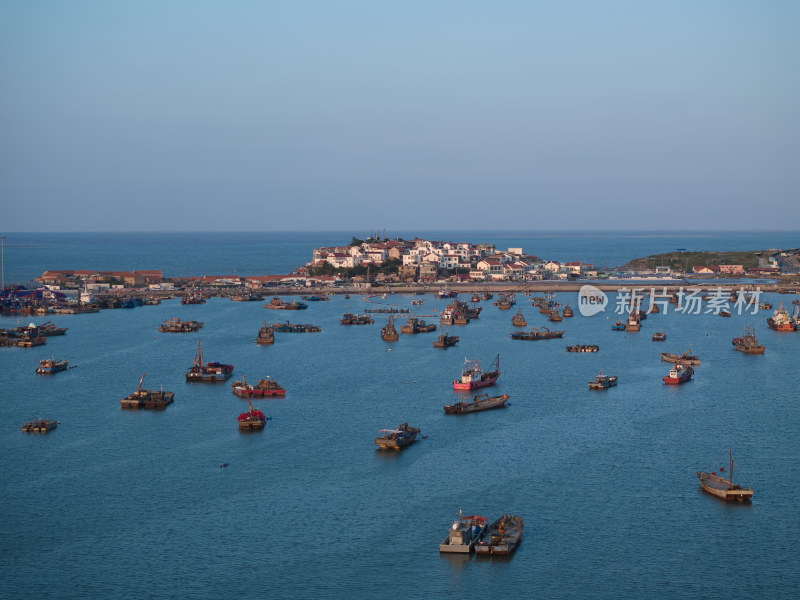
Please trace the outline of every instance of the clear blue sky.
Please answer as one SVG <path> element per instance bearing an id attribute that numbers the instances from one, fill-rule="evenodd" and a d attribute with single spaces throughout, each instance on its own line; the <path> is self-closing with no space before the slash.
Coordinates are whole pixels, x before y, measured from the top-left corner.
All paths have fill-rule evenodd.
<path id="1" fill-rule="evenodd" d="M 643 0 L 395 1 L 360 0 L 212 1 L 6 0 L 0 4 L 0 231 L 191 230 L 282 230 L 581 229 L 797 229 L 800 222 L 800 2 L 789 0 Z"/>

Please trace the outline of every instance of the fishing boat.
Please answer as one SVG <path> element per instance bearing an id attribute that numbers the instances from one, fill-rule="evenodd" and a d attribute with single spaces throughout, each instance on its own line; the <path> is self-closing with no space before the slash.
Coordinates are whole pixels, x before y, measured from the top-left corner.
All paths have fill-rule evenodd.
<path id="1" fill-rule="evenodd" d="M 165 391 L 162 389 L 158 391 L 153 391 L 142 388 L 143 380 L 146 374 L 142 374 L 139 383 L 135 392 L 120 400 L 121 408 L 135 408 L 164 409 L 174 401 L 174 393 L 170 391 Z"/>
<path id="2" fill-rule="evenodd" d="M 772 304 L 770 303 L 765 303 L 760 303 L 759 305 L 759 309 L 764 310 L 771 310 L 772 308 Z"/>
<path id="3" fill-rule="evenodd" d="M 196 382 L 221 382 L 227 380 L 232 374 L 234 369 L 233 365 L 216 362 L 205 363 L 202 350 L 202 342 L 198 340 L 197 352 L 196 357 L 192 359 L 193 365 L 185 374 L 186 380 Z"/>
<path id="4" fill-rule="evenodd" d="M 301 299 L 307 301 L 330 301 L 330 297 L 329 297 L 325 295 L 309 295 L 305 296 L 301 296 Z"/>
<path id="5" fill-rule="evenodd" d="M 274 323 L 271 328 L 276 332 L 308 333 L 313 332 L 320 332 L 322 327 L 310 324 L 293 324 L 288 321 L 284 323 Z"/>
<path id="6" fill-rule="evenodd" d="M 196 321 L 182 321 L 178 318 L 174 317 L 163 322 L 157 329 L 161 332 L 181 333 L 192 332 L 196 332 L 205 325 L 204 323 Z"/>
<path id="7" fill-rule="evenodd" d="M 264 305 L 265 308 L 280 310 L 303 310 L 308 308 L 308 305 L 304 302 L 296 300 L 287 302 L 278 297 L 273 297 L 270 302 Z"/>
<path id="8" fill-rule="evenodd" d="M 181 300 L 181 304 L 187 305 L 194 304 L 204 304 L 207 300 L 203 297 L 202 290 L 197 290 L 193 289 L 182 296 Z"/>
<path id="9" fill-rule="evenodd" d="M 476 303 L 481 301 L 481 297 L 478 293 L 474 293 L 471 298 L 471 302 Z"/>
<path id="10" fill-rule="evenodd" d="M 681 363 L 687 365 L 692 365 L 696 366 L 701 364 L 700 359 L 694 355 L 690 355 L 691 348 L 680 355 L 668 353 L 661 353 L 661 360 L 665 362 L 676 363 Z"/>
<path id="11" fill-rule="evenodd" d="M 49 321 L 40 325 L 36 325 L 32 322 L 28 325 L 6 330 L 0 330 L 5 335 L 18 338 L 27 337 L 48 337 L 62 335 L 66 334 L 67 328 L 58 328 Z"/>
<path id="12" fill-rule="evenodd" d="M 561 338 L 565 332 L 563 331 L 550 331 L 547 327 L 535 328 L 531 327 L 528 331 L 515 331 L 510 333 L 511 339 L 524 340 L 535 340 L 548 339 Z"/>
<path id="13" fill-rule="evenodd" d="M 685 383 L 691 379 L 694 371 L 692 367 L 686 364 L 676 363 L 667 375 L 662 378 L 665 384 L 674 385 Z"/>
<path id="14" fill-rule="evenodd" d="M 250 411 L 239 414 L 237 418 L 239 430 L 244 431 L 263 430 L 266 424 L 267 419 L 262 411 L 253 408 L 249 398 L 248 400 Z"/>
<path id="15" fill-rule="evenodd" d="M 639 318 L 638 311 L 631 311 L 625 324 L 625 331 L 633 332 L 641 330 L 641 323 Z"/>
<path id="16" fill-rule="evenodd" d="M 39 367 L 36 368 L 36 373 L 41 374 L 52 374 L 67 370 L 69 365 L 69 360 L 56 360 L 52 358 L 50 359 L 46 359 L 40 360 Z"/>
<path id="17" fill-rule="evenodd" d="M 242 379 L 232 382 L 232 391 L 236 396 L 248 398 L 257 398 L 285 396 L 286 390 L 268 376 L 264 379 L 259 380 L 256 385 L 248 384 L 244 375 L 242 375 Z"/>
<path id="18" fill-rule="evenodd" d="M 57 420 L 38 418 L 22 424 L 21 431 L 31 433 L 47 433 L 57 428 L 58 422 Z"/>
<path id="19" fill-rule="evenodd" d="M 652 341 L 665 341 L 666 339 L 666 333 L 662 332 L 654 332 L 652 336 Z"/>
<path id="20" fill-rule="evenodd" d="M 572 346 L 567 346 L 566 349 L 567 352 L 580 353 L 594 353 L 599 351 L 599 345 L 574 345 Z"/>
<path id="21" fill-rule="evenodd" d="M 563 320 L 557 308 L 552 308 L 549 313 L 548 316 L 548 320 L 552 322 L 560 322 Z"/>
<path id="22" fill-rule="evenodd" d="M 384 429 L 379 431 L 379 435 L 375 439 L 375 444 L 382 450 L 401 450 L 413 444 L 416 440 L 417 436 L 420 432 L 419 428 L 410 427 L 405 421 L 395 429 Z"/>
<path id="23" fill-rule="evenodd" d="M 460 508 L 458 518 L 452 523 L 447 536 L 442 542 L 439 547 L 440 552 L 451 553 L 469 553 L 473 551 L 473 546 L 484 534 L 486 530 L 488 520 L 484 517 L 475 515 L 464 516 Z"/>
<path id="24" fill-rule="evenodd" d="M 473 546 L 477 555 L 507 555 L 512 553 L 517 547 L 522 538 L 524 522 L 522 516 L 504 515 L 489 526 L 484 536 Z"/>
<path id="25" fill-rule="evenodd" d="M 729 452 L 729 463 L 728 480 L 714 472 L 696 472 L 703 490 L 716 497 L 726 501 L 734 501 L 741 502 L 750 501 L 753 495 L 753 489 L 748 486 L 734 483 L 733 476 L 733 470 L 732 449 Z M 720 473 L 724 473 L 724 467 L 720 467 Z"/>
<path id="26" fill-rule="evenodd" d="M 458 293 L 446 288 L 441 290 L 436 294 L 436 298 L 442 299 L 455 298 Z"/>
<path id="27" fill-rule="evenodd" d="M 745 327 L 744 336 L 733 338 L 732 343 L 735 349 L 742 352 L 750 354 L 764 354 L 765 349 L 765 345 L 759 345 L 755 335 L 755 331 L 750 329 L 749 327 Z"/>
<path id="28" fill-rule="evenodd" d="M 344 313 L 344 314 L 340 321 L 342 325 L 356 325 L 373 324 L 374 320 L 370 316 L 366 315 L 353 314 L 349 313 Z"/>
<path id="29" fill-rule="evenodd" d="M 414 298 L 411 301 L 411 305 L 414 306 L 421 305 L 423 304 L 423 300 L 422 299 Z"/>
<path id="30" fill-rule="evenodd" d="M 781 301 L 778 309 L 775 312 L 773 316 L 767 319 L 768 326 L 772 329 L 778 331 L 794 331 L 796 327 L 794 322 L 789 316 Z"/>
<path id="31" fill-rule="evenodd" d="M 718 315 L 722 317 L 730 317 L 731 315 L 732 314 L 728 311 L 723 309 L 719 311 Z"/>
<path id="32" fill-rule="evenodd" d="M 28 348 L 41 346 L 46 344 L 46 338 L 38 336 L 24 336 L 15 344 L 19 347 L 23 347 Z"/>
<path id="33" fill-rule="evenodd" d="M 394 325 L 394 319 L 390 316 L 388 319 L 387 324 L 382 327 L 381 332 L 381 336 L 384 341 L 398 341 L 399 335 Z"/>
<path id="34" fill-rule="evenodd" d="M 617 385 L 618 377 L 613 375 L 604 375 L 601 373 L 593 380 L 588 382 L 588 388 L 591 390 L 605 390 L 609 388 Z"/>
<path id="35" fill-rule="evenodd" d="M 659 307 L 652 299 L 648 308 L 648 313 L 660 313 L 660 309 Z"/>
<path id="36" fill-rule="evenodd" d="M 491 386 L 495 384 L 500 375 L 499 362 L 499 353 L 490 367 L 489 371 L 485 372 L 481 369 L 479 360 L 470 360 L 466 358 L 462 370 L 461 379 L 452 381 L 454 390 L 471 390 Z"/>
<path id="37" fill-rule="evenodd" d="M 433 347 L 444 348 L 454 346 L 458 343 L 460 337 L 456 336 L 450 336 L 445 333 L 441 333 L 433 343 Z"/>
<path id="38" fill-rule="evenodd" d="M 488 292 L 484 292 L 481 297 L 484 300 L 490 300 L 493 298 L 493 294 Z"/>
<path id="39" fill-rule="evenodd" d="M 237 294 L 231 295 L 229 299 L 232 301 L 243 302 L 248 302 L 263 301 L 265 298 L 265 296 L 253 293 L 245 293 L 243 294 Z"/>
<path id="40" fill-rule="evenodd" d="M 618 318 L 616 322 L 612 324 L 611 329 L 615 331 L 624 331 L 626 327 L 625 323 L 623 322 Z"/>
<path id="41" fill-rule="evenodd" d="M 519 311 L 512 317 L 512 326 L 523 327 L 527 325 L 527 322 L 521 310 L 517 310 Z"/>
<path id="42" fill-rule="evenodd" d="M 436 324 L 427 324 L 424 320 L 413 317 L 409 317 L 405 324 L 401 328 L 401 333 L 406 334 L 413 334 L 431 332 L 436 330 Z"/>
<path id="43" fill-rule="evenodd" d="M 259 329 L 255 343 L 261 345 L 266 344 L 270 344 L 274 343 L 274 329 L 270 326 L 268 326 L 266 320 L 264 320 L 263 326 Z"/>
<path id="44" fill-rule="evenodd" d="M 488 410 L 506 407 L 509 396 L 505 394 L 491 397 L 487 394 L 481 394 L 474 397 L 473 400 L 468 402 L 458 401 L 450 405 L 444 405 L 444 412 L 447 414 L 463 414 Z"/>
<path id="45" fill-rule="evenodd" d="M 563 318 L 570 318 L 574 316 L 574 313 L 569 304 L 568 302 L 563 309 L 562 314 Z"/>

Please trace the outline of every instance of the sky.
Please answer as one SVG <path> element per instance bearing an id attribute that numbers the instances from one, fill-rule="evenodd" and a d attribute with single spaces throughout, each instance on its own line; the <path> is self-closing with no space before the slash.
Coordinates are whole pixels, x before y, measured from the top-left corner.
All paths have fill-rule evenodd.
<path id="1" fill-rule="evenodd" d="M 4 0 L 0 12 L 0 231 L 124 231 L 473 230 L 800 229 L 800 36 L 796 35 L 800 4 L 793 0 L 606 0 L 380 1 L 370 0 L 166 0 L 110 1 Z"/>

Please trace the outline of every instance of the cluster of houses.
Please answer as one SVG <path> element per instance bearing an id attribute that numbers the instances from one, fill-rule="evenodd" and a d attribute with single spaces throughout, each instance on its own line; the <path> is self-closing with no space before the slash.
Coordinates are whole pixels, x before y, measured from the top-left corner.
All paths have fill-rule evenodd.
<path id="1" fill-rule="evenodd" d="M 524 254 L 521 248 L 510 248 L 506 251 L 498 251 L 493 244 L 477 244 L 435 241 L 417 238 L 412 240 L 396 240 L 368 241 L 348 246 L 316 248 L 308 267 L 319 267 L 327 264 L 336 269 L 349 269 L 359 266 L 374 267 L 377 271 L 390 261 L 396 261 L 398 281 L 433 282 L 445 274 L 459 280 L 485 281 L 517 281 L 567 278 L 571 275 L 578 276 L 590 276 L 594 271 L 593 266 L 576 262 L 560 263 L 556 261 L 546 262 L 533 255 Z"/>

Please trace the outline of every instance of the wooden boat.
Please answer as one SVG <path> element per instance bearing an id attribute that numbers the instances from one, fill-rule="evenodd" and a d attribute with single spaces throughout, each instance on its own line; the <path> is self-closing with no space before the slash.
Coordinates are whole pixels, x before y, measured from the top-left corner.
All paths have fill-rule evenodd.
<path id="1" fill-rule="evenodd" d="M 239 430 L 244 431 L 263 430 L 266 424 L 267 419 L 262 411 L 253 408 L 249 398 L 248 402 L 250 410 L 247 412 L 239 414 L 237 418 Z"/>
<path id="2" fill-rule="evenodd" d="M 772 329 L 778 331 L 794 331 L 796 327 L 794 322 L 789 316 L 781 301 L 778 311 L 777 309 L 773 316 L 767 319 L 768 326 Z"/>
<path id="3" fill-rule="evenodd" d="M 488 292 L 484 292 L 482 296 L 480 297 L 484 300 L 489 300 L 493 298 L 493 294 Z"/>
<path id="4" fill-rule="evenodd" d="M 401 328 L 401 333 L 406 334 L 414 334 L 436 331 L 436 324 L 427 324 L 424 320 L 413 317 L 409 317 L 405 324 Z"/>
<path id="5" fill-rule="evenodd" d="M 662 378 L 665 384 L 674 385 L 685 383 L 690 380 L 694 372 L 692 367 L 686 364 L 676 363 L 667 375 Z"/>
<path id="6" fill-rule="evenodd" d="M 474 397 L 472 401 L 468 402 L 459 401 L 452 404 L 444 406 L 444 412 L 447 414 L 463 414 L 488 410 L 506 407 L 509 396 L 505 394 L 491 397 L 487 394 L 481 394 Z"/>
<path id="7" fill-rule="evenodd" d="M 165 408 L 174 401 L 174 393 L 170 391 L 165 391 L 162 389 L 158 391 L 145 390 L 141 389 L 144 378 L 146 374 L 143 374 L 135 392 L 120 400 L 121 408 L 143 408 L 160 410 Z"/>
<path id="8" fill-rule="evenodd" d="M 196 321 L 182 321 L 178 318 L 174 317 L 163 322 L 158 328 L 160 332 L 183 333 L 200 331 L 198 330 L 204 326 L 204 323 Z"/>
<path id="9" fill-rule="evenodd" d="M 771 310 L 772 308 L 772 304 L 770 303 L 763 303 L 759 304 L 759 309 L 764 310 Z"/>
<path id="10" fill-rule="evenodd" d="M 641 323 L 639 318 L 638 311 L 632 311 L 629 316 L 625 324 L 625 331 L 633 332 L 641 330 Z"/>
<path id="11" fill-rule="evenodd" d="M 558 309 L 554 308 L 552 309 L 551 309 L 548 315 L 548 320 L 552 322 L 560 322 L 563 320 L 560 314 L 559 313 Z"/>
<path id="12" fill-rule="evenodd" d="M 330 301 L 330 297 L 325 295 L 308 295 L 306 296 L 301 296 L 301 299 L 307 301 Z"/>
<path id="13" fill-rule="evenodd" d="M 432 342 L 434 347 L 443 348 L 454 346 L 458 343 L 460 337 L 456 336 L 451 336 L 443 333 L 438 336 L 436 341 Z"/>
<path id="14" fill-rule="evenodd" d="M 485 535 L 473 546 L 477 555 L 507 555 L 512 553 L 517 547 L 522 538 L 524 522 L 522 516 L 504 515 L 489 526 Z"/>
<path id="15" fill-rule="evenodd" d="M 728 311 L 723 309 L 719 311 L 718 315 L 722 317 L 730 317 L 731 315 L 732 314 Z"/>
<path id="16" fill-rule="evenodd" d="M 570 318 L 574 316 L 574 313 L 569 304 L 568 302 L 563 309 L 562 314 L 563 318 Z"/>
<path id="17" fill-rule="evenodd" d="M 387 323 L 381 330 L 381 336 L 384 341 L 398 341 L 399 335 L 394 325 L 394 319 L 390 316 L 388 319 Z"/>
<path id="18" fill-rule="evenodd" d="M 652 341 L 665 341 L 666 339 L 666 334 L 663 332 L 654 332 L 652 336 Z"/>
<path id="19" fill-rule="evenodd" d="M 181 299 L 181 304 L 189 305 L 190 304 L 202 304 L 206 302 L 206 301 L 202 294 L 202 290 L 198 290 L 192 289 L 191 291 L 186 293 Z"/>
<path id="20" fill-rule="evenodd" d="M 452 381 L 454 390 L 471 390 L 491 386 L 495 384 L 500 375 L 499 362 L 499 353 L 487 372 L 483 372 L 480 366 L 480 360 L 470 360 L 466 358 L 462 370 L 461 379 Z"/>
<path id="21" fill-rule="evenodd" d="M 624 331 L 626 327 L 625 323 L 623 322 L 618 318 L 616 322 L 611 326 L 612 330 L 617 331 Z"/>
<path id="22" fill-rule="evenodd" d="M 230 301 L 245 302 L 258 301 L 262 301 L 266 298 L 262 295 L 251 293 L 247 293 L 243 294 L 237 294 L 230 296 Z"/>
<path id="23" fill-rule="evenodd" d="M 310 324 L 293 324 L 288 321 L 284 323 L 276 323 L 272 325 L 272 329 L 276 332 L 291 332 L 296 333 L 319 332 L 321 331 L 321 327 Z"/>
<path id="24" fill-rule="evenodd" d="M 263 307 L 278 310 L 300 310 L 307 309 L 308 305 L 305 303 L 297 300 L 288 302 L 283 301 L 280 297 L 273 297 L 270 302 L 264 305 Z"/>
<path id="25" fill-rule="evenodd" d="M 687 365 L 700 365 L 701 363 L 700 359 L 694 355 L 690 355 L 691 349 L 690 349 L 680 355 L 668 353 L 661 353 L 661 360 L 665 362 L 676 363 L 681 363 Z"/>
<path id="26" fill-rule="evenodd" d="M 356 325 L 373 324 L 374 320 L 370 316 L 366 315 L 353 314 L 349 313 L 344 313 L 344 314 L 340 321 L 342 325 Z"/>
<path id="27" fill-rule="evenodd" d="M 40 325 L 35 325 L 32 321 L 29 325 L 17 327 L 10 329 L 2 329 L 0 332 L 4 335 L 14 338 L 48 337 L 62 335 L 66 334 L 67 328 L 59 328 L 49 321 Z"/>
<path id="28" fill-rule="evenodd" d="M 255 343 L 261 345 L 266 344 L 270 344 L 274 343 L 274 329 L 270 326 L 268 326 L 266 320 L 264 320 L 263 326 L 259 329 Z"/>
<path id="29" fill-rule="evenodd" d="M 473 551 L 474 544 L 483 537 L 487 528 L 487 519 L 481 516 L 473 515 L 464 516 L 460 509 L 458 519 L 453 521 L 447 536 L 442 542 L 439 547 L 440 552 L 451 553 L 469 553 Z"/>
<path id="30" fill-rule="evenodd" d="M 550 331 L 546 326 L 539 329 L 531 327 L 529 331 L 515 331 L 510 333 L 511 339 L 526 340 L 535 340 L 548 339 L 561 338 L 565 332 L 563 331 Z"/>
<path id="31" fill-rule="evenodd" d="M 50 359 L 46 359 L 40 360 L 40 365 L 36 369 L 36 373 L 41 374 L 52 374 L 67 370 L 69 365 L 69 360 L 56 360 L 52 358 Z"/>
<path id="32" fill-rule="evenodd" d="M 55 429 L 59 423 L 58 421 L 54 420 L 37 418 L 31 421 L 23 423 L 21 429 L 23 432 L 46 433 Z"/>
<path id="33" fill-rule="evenodd" d="M 734 501 L 741 502 L 750 501 L 753 495 L 753 489 L 750 487 L 734 483 L 733 478 L 733 470 L 732 449 L 729 453 L 729 480 L 716 474 L 716 472 L 696 472 L 703 490 L 716 497 L 726 501 Z M 720 467 L 720 472 L 724 472 L 724 467 Z"/>
<path id="34" fill-rule="evenodd" d="M 590 390 L 604 390 L 617 385 L 617 376 L 604 375 L 601 373 L 593 380 L 587 383 Z"/>
<path id="35" fill-rule="evenodd" d="M 574 345 L 572 346 L 567 346 L 566 349 L 567 352 L 582 353 L 593 353 L 599 351 L 599 345 Z"/>
<path id="36" fill-rule="evenodd" d="M 234 369 L 233 365 L 216 362 L 205 363 L 203 358 L 202 345 L 201 341 L 198 341 L 197 352 L 196 356 L 193 360 L 193 365 L 185 374 L 186 380 L 196 382 L 221 382 L 227 380 L 232 374 Z"/>
<path id="37" fill-rule="evenodd" d="M 24 347 L 28 348 L 41 346 L 46 344 L 46 338 L 37 336 L 35 337 L 24 337 L 18 341 L 16 345 L 19 347 Z"/>
<path id="38" fill-rule="evenodd" d="M 407 423 L 403 423 L 395 429 L 384 429 L 379 431 L 379 435 L 375 439 L 375 444 L 382 450 L 400 450 L 409 446 L 415 442 L 417 436 L 420 432 L 419 428 L 410 427 Z"/>
<path id="39" fill-rule="evenodd" d="M 733 338 L 732 343 L 735 349 L 742 352 L 752 354 L 764 354 L 765 346 L 759 344 L 756 338 L 754 330 L 750 330 L 749 326 L 745 328 L 744 336 Z"/>
<path id="40" fill-rule="evenodd" d="M 650 304 L 648 308 L 648 313 L 660 313 L 660 309 L 658 305 L 659 304 L 657 304 L 651 300 Z"/>
<path id="41" fill-rule="evenodd" d="M 242 379 L 233 382 L 231 386 L 233 392 L 236 396 L 248 398 L 257 398 L 285 396 L 286 390 L 268 376 L 264 379 L 259 380 L 256 385 L 248 384 L 244 375 L 242 375 Z"/>

